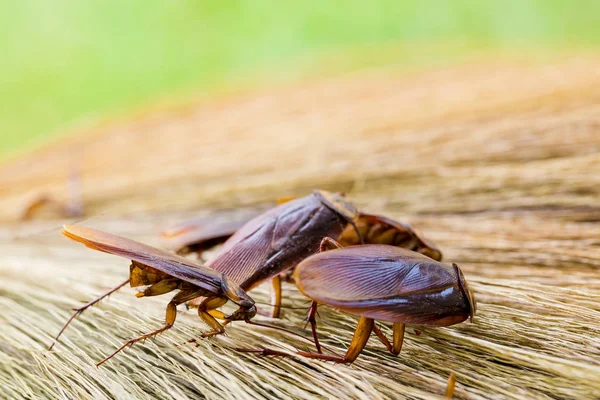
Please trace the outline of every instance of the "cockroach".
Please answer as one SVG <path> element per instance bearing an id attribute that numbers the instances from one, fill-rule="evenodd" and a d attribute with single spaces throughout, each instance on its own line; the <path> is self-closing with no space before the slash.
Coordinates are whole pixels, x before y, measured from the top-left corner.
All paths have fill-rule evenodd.
<path id="1" fill-rule="evenodd" d="M 367 244 L 387 244 L 417 251 L 437 261 L 442 260 L 442 253 L 431 241 L 423 237 L 421 233 L 410 225 L 392 220 L 382 216 L 363 213 L 359 212 L 355 224 L 348 224 L 338 237 L 342 245 L 347 246 L 359 244 L 363 242 Z M 163 237 L 168 239 L 169 247 L 182 253 L 194 251 L 200 254 L 203 250 L 229 238 L 227 234 L 232 234 L 243 227 L 243 218 L 237 218 L 245 214 L 238 214 L 232 218 L 223 218 L 216 221 L 215 225 L 211 226 L 206 218 L 187 221 L 170 230 L 163 233 Z M 251 238 L 260 241 L 261 237 L 257 234 L 258 230 L 253 231 L 255 226 L 263 223 L 263 215 L 258 215 L 252 220 L 255 224 L 245 223 L 252 227 L 241 232 L 227 242 L 215 260 L 209 264 L 211 267 L 233 275 L 234 280 L 243 274 L 236 274 L 233 268 L 240 268 L 241 264 L 232 262 L 239 250 L 245 256 L 246 250 L 230 243 L 243 236 L 248 242 Z M 275 318 L 279 317 L 281 298 L 281 277 L 292 282 L 293 264 L 287 266 L 287 274 L 280 276 L 275 276 L 272 280 L 272 297 L 273 307 L 271 316 Z M 311 325 L 316 347 L 320 353 L 320 348 L 316 335 L 316 303 L 313 303 L 309 312 L 308 321 Z M 290 206 L 283 204 L 271 211 L 272 214 L 284 214 L 280 211 Z M 220 255 L 229 249 L 227 261 L 223 262 Z M 253 286 L 246 286 L 240 277 L 239 284 L 249 291 Z M 191 306 L 199 305 L 201 300 L 190 301 Z M 266 279 L 257 280 L 255 278 L 251 281 L 258 284 Z M 344 198 L 340 195 L 326 194 L 330 196 L 336 196 L 339 200 Z M 319 240 L 321 236 L 317 236 L 313 240 Z"/>
<path id="2" fill-rule="evenodd" d="M 405 325 L 432 326 L 450 326 L 473 318 L 476 310 L 475 300 L 459 267 L 455 263 L 450 266 L 436 261 L 419 253 L 388 245 L 368 245 L 344 247 L 327 237 L 321 244 L 321 250 L 331 249 L 308 257 L 297 265 L 294 272 L 294 280 L 300 292 L 313 300 L 314 304 L 322 304 L 360 317 L 351 342 L 345 355 L 339 356 L 300 351 L 296 353 L 304 357 L 351 364 L 360 354 L 373 332 L 394 356 L 400 353 L 404 337 Z M 393 323 L 393 337 L 391 343 L 375 323 L 375 319 Z M 270 354 L 268 349 L 250 351 Z"/>
<path id="3" fill-rule="evenodd" d="M 281 303 L 281 285 L 279 274 L 294 266 L 303 259 L 318 251 L 322 237 L 339 236 L 348 224 L 354 225 L 358 215 L 355 206 L 340 195 L 318 190 L 309 195 L 283 204 L 249 221 L 226 241 L 217 257 L 208 266 L 231 287 L 238 288 L 244 293 L 262 282 L 272 280 L 275 294 L 274 303 L 274 315 L 278 316 Z M 206 318 L 213 330 L 202 334 L 205 337 L 223 333 L 223 326 L 209 316 L 215 315 L 222 317 L 223 313 L 216 310 L 228 301 L 228 297 L 223 295 L 209 295 L 199 294 L 195 296 L 189 295 L 178 303 L 185 302 L 199 308 L 200 317 Z M 62 330 L 80 313 L 129 282 L 128 280 L 77 310 Z M 118 246 L 120 238 L 109 235 L 105 240 L 112 240 L 111 252 L 118 255 L 123 254 L 129 256 L 131 252 L 123 252 Z M 187 260 L 188 264 L 182 264 L 188 267 L 199 266 L 187 259 L 176 256 L 177 263 L 181 264 L 182 260 Z M 75 233 L 71 238 L 86 243 L 86 236 Z M 161 258 L 176 257 L 165 252 L 160 252 Z M 67 227 L 66 234 L 80 227 Z M 157 251 L 156 249 L 144 247 L 145 251 Z M 126 241 L 125 246 L 136 242 Z M 150 266 L 158 270 L 154 264 Z"/>
<path id="4" fill-rule="evenodd" d="M 359 213 L 351 202 L 341 195 L 317 190 L 310 195 L 284 203 L 250 220 L 235 232 L 223 245 L 216 256 L 207 266 L 223 273 L 244 290 L 249 291 L 261 283 L 271 280 L 273 289 L 272 308 L 272 317 L 278 317 L 281 304 L 281 281 L 280 274 L 292 268 L 302 260 L 318 251 L 322 238 L 331 236 L 338 237 L 348 225 L 355 227 Z M 205 299 L 198 299 L 188 303 L 192 306 L 206 306 Z M 214 301 L 211 306 L 220 307 Z"/>
<path id="5" fill-rule="evenodd" d="M 231 274 L 235 282 L 239 276 L 241 286 L 251 290 L 242 280 L 246 272 L 232 270 L 240 268 L 240 264 L 232 261 L 236 254 L 244 254 L 248 251 L 245 248 L 232 243 L 242 237 L 247 241 L 254 240 L 258 242 L 264 239 L 260 235 L 269 234 L 268 229 L 262 230 L 254 228 L 259 225 L 264 224 L 265 220 L 275 215 L 285 216 L 288 211 L 289 204 L 296 206 L 295 202 L 286 199 L 285 203 L 265 214 L 255 215 L 251 223 L 243 218 L 258 212 L 252 211 L 222 218 L 212 221 L 207 217 L 189 220 L 163 232 L 163 238 L 169 248 L 181 254 L 196 252 L 200 256 L 204 250 L 227 240 L 224 247 L 209 265 L 213 268 Z M 388 244 L 401 247 L 420 252 L 438 261 L 442 259 L 442 254 L 435 244 L 423 236 L 419 231 L 408 224 L 398 222 L 382 216 L 363 213 L 359 213 L 353 224 L 348 224 L 338 237 L 342 245 L 346 246 L 358 244 L 362 242 L 369 244 Z M 280 308 L 281 296 L 281 276 L 275 276 L 272 280 L 274 305 L 271 316 L 278 317 Z M 338 204 L 342 203 L 343 195 L 329 193 L 317 190 L 313 196 L 320 193 L 324 196 L 335 197 Z M 283 276 L 286 280 L 290 280 L 293 265 L 287 265 L 287 274 Z M 247 223 L 250 227 L 230 239 L 235 232 L 243 228 Z M 229 256 L 226 262 L 222 262 L 222 255 L 229 249 Z M 356 212 L 351 204 L 344 200 L 343 207 L 352 207 L 352 213 Z M 252 287 L 266 279 L 257 280 L 254 275 Z M 261 252 L 258 248 L 252 255 L 256 257 Z M 193 306 L 199 304 L 198 300 L 189 303 Z M 320 240 L 322 236 L 316 236 L 312 241 Z M 308 316 L 312 325 L 312 317 Z M 244 253 L 237 253 L 240 249 Z M 266 248 L 266 254 L 270 249 Z M 306 199 L 312 196 L 298 200 Z"/>
<path id="6" fill-rule="evenodd" d="M 240 320 L 248 321 L 256 315 L 255 303 L 242 288 L 222 273 L 185 258 L 125 238 L 82 226 L 65 225 L 62 234 L 93 249 L 112 254 L 131 260 L 130 277 L 112 290 L 77 309 L 58 334 L 50 349 L 71 321 L 84 310 L 128 283 L 133 287 L 148 286 L 142 291 L 137 293 L 136 297 L 154 296 L 168 293 L 174 290 L 179 290 L 167 305 L 165 326 L 128 341 L 110 356 L 101 361 L 99 365 L 111 358 L 127 346 L 170 329 L 175 322 L 177 305 L 201 296 L 206 298 L 205 304 L 198 308 L 199 317 L 212 328 L 211 334 L 223 332 L 223 327 L 215 318 L 222 319 L 226 322 Z M 228 300 L 240 306 L 237 310 L 228 315 L 214 309 L 213 304 L 224 305 Z"/>

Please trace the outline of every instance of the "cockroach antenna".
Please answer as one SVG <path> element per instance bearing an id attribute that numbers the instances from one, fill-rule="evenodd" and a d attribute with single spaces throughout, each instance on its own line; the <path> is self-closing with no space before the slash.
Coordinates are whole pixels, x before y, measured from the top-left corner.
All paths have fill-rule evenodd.
<path id="1" fill-rule="evenodd" d="M 349 221 L 349 222 L 352 226 L 356 233 L 360 241 L 360 243 L 361 245 L 365 244 L 364 241 L 364 239 L 355 222 L 353 221 Z"/>

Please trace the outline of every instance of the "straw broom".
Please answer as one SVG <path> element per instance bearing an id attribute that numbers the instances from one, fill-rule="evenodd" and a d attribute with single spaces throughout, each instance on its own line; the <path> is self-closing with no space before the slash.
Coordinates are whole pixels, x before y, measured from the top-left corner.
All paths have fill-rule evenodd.
<path id="1" fill-rule="evenodd" d="M 1 214 L 6 221 L 0 228 L 0 371 L 1 397 L 10 398 L 383 398 L 436 398 L 442 395 L 450 372 L 457 374 L 457 398 L 528 398 L 593 399 L 600 393 L 600 207 L 600 62 L 590 55 L 572 55 L 562 59 L 522 62 L 509 58 L 420 72 L 381 70 L 290 87 L 260 90 L 109 123 L 82 137 L 71 139 L 6 164 L 0 172 Z M 173 330 L 128 349 L 100 368 L 93 365 L 124 341 L 162 325 L 167 297 L 135 299 L 134 290 L 127 287 L 76 319 L 52 353 L 45 350 L 72 309 L 128 277 L 128 261 L 83 248 L 59 236 L 60 221 L 39 219 L 24 223 L 8 222 L 38 190 L 64 198 L 65 172 L 72 159 L 73 149 L 78 149 L 84 199 L 90 219 L 84 224 L 159 246 L 158 233 L 171 223 L 225 206 L 244 207 L 283 196 L 305 194 L 311 187 L 347 191 L 362 209 L 413 223 L 442 248 L 446 261 L 459 263 L 479 303 L 475 321 L 446 328 L 409 328 L 401 355 L 393 358 L 374 338 L 352 366 L 294 358 L 263 358 L 234 351 L 233 347 L 268 347 L 288 351 L 312 349 L 310 344 L 284 332 L 235 323 L 228 327 L 226 336 L 201 341 L 198 334 L 206 329 L 194 311 L 181 309 Z M 320 337 L 325 345 L 343 354 L 357 318 L 323 307 L 319 319 Z M 259 319 L 308 336 L 303 320 L 308 304 L 292 285 L 286 285 L 282 320 Z M 268 303 L 268 288 L 260 288 L 250 294 L 260 303 Z"/>

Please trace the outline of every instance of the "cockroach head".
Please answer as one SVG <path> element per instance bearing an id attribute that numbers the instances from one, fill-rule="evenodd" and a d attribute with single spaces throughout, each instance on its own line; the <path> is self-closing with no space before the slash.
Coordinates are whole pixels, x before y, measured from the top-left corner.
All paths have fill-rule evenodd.
<path id="1" fill-rule="evenodd" d="M 465 278 L 457 264 L 453 263 L 453 266 L 456 272 L 458 279 L 459 285 L 465 297 L 468 302 L 469 308 L 469 315 L 470 321 L 472 324 L 474 316 L 476 312 L 476 302 L 472 292 L 471 291 Z"/>
<path id="2" fill-rule="evenodd" d="M 357 220 L 359 215 L 358 211 L 352 202 L 351 202 L 341 193 L 333 193 L 321 190 L 315 190 L 315 194 L 325 206 L 336 212 L 345 218 L 349 223 L 353 223 Z"/>

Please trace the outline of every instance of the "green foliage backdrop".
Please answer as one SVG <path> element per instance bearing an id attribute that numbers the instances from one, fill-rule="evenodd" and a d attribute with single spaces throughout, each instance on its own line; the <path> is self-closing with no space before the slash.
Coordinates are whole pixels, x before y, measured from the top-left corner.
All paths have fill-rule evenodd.
<path id="1" fill-rule="evenodd" d="M 257 71 L 294 70 L 300 60 L 309 60 L 331 49 L 344 49 L 394 43 L 410 43 L 425 47 L 433 43 L 459 43 L 466 46 L 565 46 L 597 44 L 600 40 L 600 26 L 597 22 L 600 6 L 598 1 L 569 2 L 556 0 L 500 1 L 458 0 L 452 2 L 407 0 L 325 2 L 244 0 L 240 1 L 173 1 L 151 2 L 138 0 L 122 1 L 31 0 L 26 2 L 1 2 L 0 11 L 0 157 L 82 121 L 102 115 L 110 115 L 142 106 L 165 96 L 198 92 L 221 85 L 231 79 L 250 80 Z M 364 62 L 373 62 L 366 54 Z M 437 58 L 434 50 L 430 58 Z"/>

